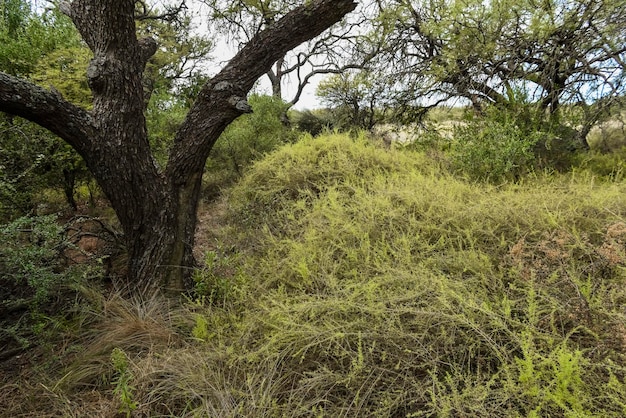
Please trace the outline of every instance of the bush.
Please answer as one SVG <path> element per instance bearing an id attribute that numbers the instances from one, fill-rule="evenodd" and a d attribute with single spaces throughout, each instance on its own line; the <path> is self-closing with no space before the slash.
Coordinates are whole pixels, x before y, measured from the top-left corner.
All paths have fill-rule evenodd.
<path id="1" fill-rule="evenodd" d="M 0 310 L 2 317 L 0 340 L 9 347 L 17 343 L 26 348 L 41 337 L 50 324 L 70 314 L 65 305 L 73 300 L 70 291 L 94 273 L 90 268 L 77 266 L 69 268 L 63 265 L 61 253 L 70 245 L 64 238 L 63 230 L 57 222 L 55 216 L 41 216 L 37 217 L 23 217 L 0 227 L 0 239 L 4 245 L 0 248 Z"/>
<path id="2" fill-rule="evenodd" d="M 594 151 L 577 155 L 577 159 L 575 166 L 579 169 L 586 170 L 594 175 L 607 180 L 616 181 L 622 181 L 626 172 L 626 147 L 611 153 L 605 154 Z"/>
<path id="3" fill-rule="evenodd" d="M 34 298 L 34 303 L 41 305 L 49 300 L 62 282 L 68 278 L 58 272 L 60 260 L 59 255 L 63 245 L 62 228 L 57 224 L 55 216 L 42 216 L 37 218 L 22 217 L 0 228 L 0 239 L 5 244 L 0 250 L 0 260 L 2 260 L 3 279 L 6 287 L 10 289 L 16 286 L 26 286 L 32 291 Z"/>
<path id="4" fill-rule="evenodd" d="M 454 129 L 454 139 L 452 151 L 453 166 L 460 172 L 475 180 L 482 180 L 495 183 L 518 180 L 524 175 L 532 171 L 535 159 L 534 150 L 539 142 L 545 137 L 543 133 L 527 134 L 513 122 L 501 122 L 487 119 L 472 121 L 466 125 L 457 125 Z"/>
<path id="5" fill-rule="evenodd" d="M 302 111 L 292 110 L 289 115 L 294 125 L 299 131 L 308 133 L 313 136 L 316 136 L 320 134 L 325 130 L 330 130 L 333 125 L 329 111 L 322 109 L 314 110 L 312 111 L 307 109 Z"/>

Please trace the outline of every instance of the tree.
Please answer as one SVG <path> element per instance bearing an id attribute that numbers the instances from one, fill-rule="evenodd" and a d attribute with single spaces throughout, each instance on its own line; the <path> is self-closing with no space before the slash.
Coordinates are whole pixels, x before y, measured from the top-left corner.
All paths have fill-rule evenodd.
<path id="1" fill-rule="evenodd" d="M 0 110 L 26 118 L 52 131 L 69 144 L 80 154 L 110 202 L 123 229 L 129 260 L 128 275 L 136 290 L 155 288 L 183 290 L 188 271 L 194 264 L 192 252 L 203 169 L 211 148 L 225 128 L 240 115 L 251 110 L 245 98 L 257 79 L 269 70 L 280 57 L 303 42 L 318 35 L 356 7 L 356 3 L 350 0 L 309 0 L 294 8 L 271 26 L 255 35 L 222 70 L 202 87 L 175 137 L 166 166 L 162 169 L 155 163 L 148 139 L 142 78 L 147 63 L 157 50 L 156 42 L 148 37 L 138 39 L 135 20 L 135 0 L 75 0 L 59 3 L 61 10 L 70 17 L 94 56 L 87 70 L 87 79 L 93 95 L 93 109 L 87 110 L 69 102 L 58 93 L 5 73 L 0 73 Z"/>
<path id="2" fill-rule="evenodd" d="M 89 109 L 93 100 L 85 75 L 92 53 L 82 41 L 70 19 L 54 10 L 31 11 L 26 0 L 14 0 L 3 3 L 1 15 L 6 17 L 0 22 L 1 51 L 0 71 L 30 79 L 43 87 L 53 86 L 68 101 Z M 190 80 L 199 77 L 197 66 L 212 48 L 212 42 L 193 33 L 190 15 L 183 10 L 177 13 L 149 11 L 144 4 L 138 17 L 138 34 L 149 34 L 157 40 L 159 47 L 155 55 L 150 58 L 143 76 L 144 98 L 147 104 L 146 116 L 153 153 L 159 162 L 167 161 L 166 151 L 173 139 L 175 129 L 182 121 L 183 114 L 177 109 L 189 107 L 186 92 Z M 74 196 L 77 183 L 91 179 L 84 161 L 70 146 L 48 131 L 20 118 L 7 117 L 5 121 L 0 121 L 0 165 L 4 167 L 2 174 L 5 193 L 2 193 L 4 210 L 9 215 L 23 214 L 33 210 L 37 193 L 46 188 L 61 188 L 66 196 L 66 201 L 74 209 L 78 209 Z"/>
<path id="3" fill-rule="evenodd" d="M 390 109 L 386 94 L 390 86 L 385 77 L 381 77 L 377 74 L 365 71 L 346 72 L 329 76 L 319 84 L 316 94 L 327 105 L 332 109 L 339 126 L 371 129 L 378 123 L 382 121 Z"/>
<path id="4" fill-rule="evenodd" d="M 380 57 L 383 66 L 402 80 L 403 89 L 396 92 L 399 101 L 425 104 L 442 102 L 452 98 L 465 98 L 480 112 L 483 105 L 492 104 L 505 108 L 518 105 L 520 95 L 538 106 L 541 115 L 556 116 L 562 104 L 576 104 L 587 106 L 593 103 L 606 105 L 624 93 L 624 71 L 626 67 L 626 36 L 622 26 L 626 16 L 626 2 L 622 0 L 523 0 L 519 1 L 503 0 L 488 1 L 476 0 L 453 1 L 377 0 L 380 10 L 377 33 L 384 37 L 385 47 Z"/>
<path id="5" fill-rule="evenodd" d="M 288 51 L 276 61 L 266 74 L 272 88 L 272 95 L 287 102 L 290 108 L 299 101 L 305 88 L 315 76 L 326 74 L 339 74 L 346 70 L 365 67 L 373 55 L 371 44 L 361 44 L 359 32 L 364 30 L 369 21 L 366 6 L 357 13 L 352 13 L 351 19 L 347 19 L 293 51 Z M 202 0 L 212 11 L 214 27 L 226 35 L 228 39 L 237 43 L 246 43 L 260 31 L 271 26 L 288 10 L 299 2 L 295 0 L 241 0 L 237 1 L 217 0 Z M 296 90 L 292 97 L 286 97 L 282 87 L 289 76 Z"/>
<path id="6" fill-rule="evenodd" d="M 89 60 L 89 51 L 84 48 L 69 19 L 52 12 L 39 15 L 33 13 L 28 2 L 24 0 L 9 0 L 0 5 L 0 69 L 10 74 L 28 78 L 41 85 L 48 86 L 53 85 L 74 103 L 85 106 L 89 104 L 90 93 L 83 73 Z M 65 193 L 67 201 L 73 208 L 77 207 L 73 195 L 75 181 L 86 172 L 82 159 L 68 146 L 64 146 L 49 132 L 23 120 L 7 115 L 0 121 L 0 164 L 3 168 L 0 181 L 4 184 L 2 195 L 2 210 L 8 218 L 32 210 L 32 197 L 47 186 L 61 186 Z"/>

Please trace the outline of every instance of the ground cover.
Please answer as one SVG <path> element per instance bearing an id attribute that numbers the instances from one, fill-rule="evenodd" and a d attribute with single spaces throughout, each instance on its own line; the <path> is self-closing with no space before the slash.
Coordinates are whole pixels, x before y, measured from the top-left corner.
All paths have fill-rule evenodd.
<path id="1" fill-rule="evenodd" d="M 80 416 L 156 416 L 267 417 L 432 417 L 521 416 L 618 417 L 626 415 L 626 257 L 626 186 L 621 181 L 600 179 L 586 171 L 557 175 L 530 175 L 515 183 L 485 184 L 455 177 L 422 152 L 378 147 L 364 138 L 328 134 L 288 145 L 259 161 L 225 197 L 208 223 L 215 228 L 206 244 L 205 266 L 196 273 L 196 292 L 182 303 L 166 302 L 156 297 L 128 299 L 83 289 L 85 312 L 55 366 L 4 386 L 2 402 L 10 405 L 13 416 Z M 14 402 L 26 398 L 37 402 Z"/>

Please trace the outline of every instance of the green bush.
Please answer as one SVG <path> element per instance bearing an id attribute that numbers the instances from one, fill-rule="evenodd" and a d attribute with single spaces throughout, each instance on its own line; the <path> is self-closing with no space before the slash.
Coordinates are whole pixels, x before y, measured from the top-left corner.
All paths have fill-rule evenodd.
<path id="1" fill-rule="evenodd" d="M 86 277 L 92 277 L 96 274 L 91 267 L 81 266 L 68 267 L 63 265 L 62 251 L 70 246 L 64 237 L 63 231 L 54 216 L 21 217 L 8 224 L 0 226 L 0 239 L 3 244 L 0 250 L 0 288 L 0 311 L 4 310 L 7 314 L 1 321 L 0 340 L 6 344 L 5 336 L 18 341 L 24 346 L 29 346 L 34 338 L 43 337 L 42 333 L 48 325 L 69 314 L 65 309 L 71 289 L 76 288 L 78 284 L 83 283 Z M 73 296 L 69 296 L 70 303 Z"/>
<path id="2" fill-rule="evenodd" d="M 531 134 L 525 133 L 517 124 L 510 122 L 501 122 L 494 120 L 487 119 L 471 121 L 468 125 L 457 125 L 454 130 L 454 140 L 452 148 L 452 158 L 454 168 L 472 179 L 496 183 L 515 180 L 532 171 L 535 159 L 534 151 L 538 143 L 544 138 L 544 134 L 539 132 Z"/>
<path id="3" fill-rule="evenodd" d="M 205 254 L 203 266 L 195 271 L 194 277 L 194 296 L 205 303 L 213 305 L 223 305 L 229 303 L 232 299 L 240 296 L 238 293 L 247 280 L 241 265 L 242 260 L 240 255 L 235 252 L 231 249 L 218 248 L 210 251 Z"/>
<path id="4" fill-rule="evenodd" d="M 294 125 L 299 131 L 308 133 L 313 136 L 316 136 L 320 134 L 325 130 L 329 130 L 333 127 L 333 123 L 331 119 L 331 115 L 329 111 L 324 109 L 310 110 L 309 109 L 301 111 L 295 110 L 290 110 L 289 115 L 290 119 Z"/>
<path id="5" fill-rule="evenodd" d="M 626 147 L 606 154 L 593 151 L 585 153 L 581 153 L 577 155 L 577 159 L 575 166 L 580 169 L 589 171 L 589 172 L 598 177 L 614 181 L 622 181 L 626 172 Z"/>
<path id="6" fill-rule="evenodd" d="M 59 253 L 63 246 L 62 228 L 56 223 L 56 216 L 43 216 L 34 218 L 24 217 L 20 218 L 0 228 L 0 239 L 4 244 L 0 251 L 0 258 L 3 269 L 3 281 L 6 281 L 5 286 L 13 287 L 18 286 L 26 286 L 31 289 L 34 296 L 34 302 L 40 305 L 48 301 L 59 287 L 59 285 L 68 278 L 58 272 L 60 260 Z"/>

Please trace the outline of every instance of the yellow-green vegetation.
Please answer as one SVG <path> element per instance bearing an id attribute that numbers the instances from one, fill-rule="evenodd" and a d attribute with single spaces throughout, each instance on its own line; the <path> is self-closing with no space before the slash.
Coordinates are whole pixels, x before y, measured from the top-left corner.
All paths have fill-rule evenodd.
<path id="1" fill-rule="evenodd" d="M 446 173 L 420 152 L 382 149 L 364 140 L 328 134 L 285 146 L 255 164 L 229 195 L 229 210 L 220 248 L 210 253 L 205 271 L 197 273 L 198 296 L 176 312 L 151 298 L 148 302 L 102 302 L 102 325 L 93 325 L 84 342 L 84 352 L 64 374 L 63 385 L 50 384 L 49 400 L 83 406 L 82 413 L 106 410 L 140 416 L 251 417 L 617 417 L 626 416 L 626 218 L 626 184 L 598 179 L 585 172 L 549 177 L 530 177 L 517 184 L 493 185 L 470 183 Z M 93 403 L 91 411 L 84 408 L 85 393 L 75 394 L 86 382 Z M 101 389 L 95 397 L 92 384 Z"/>

